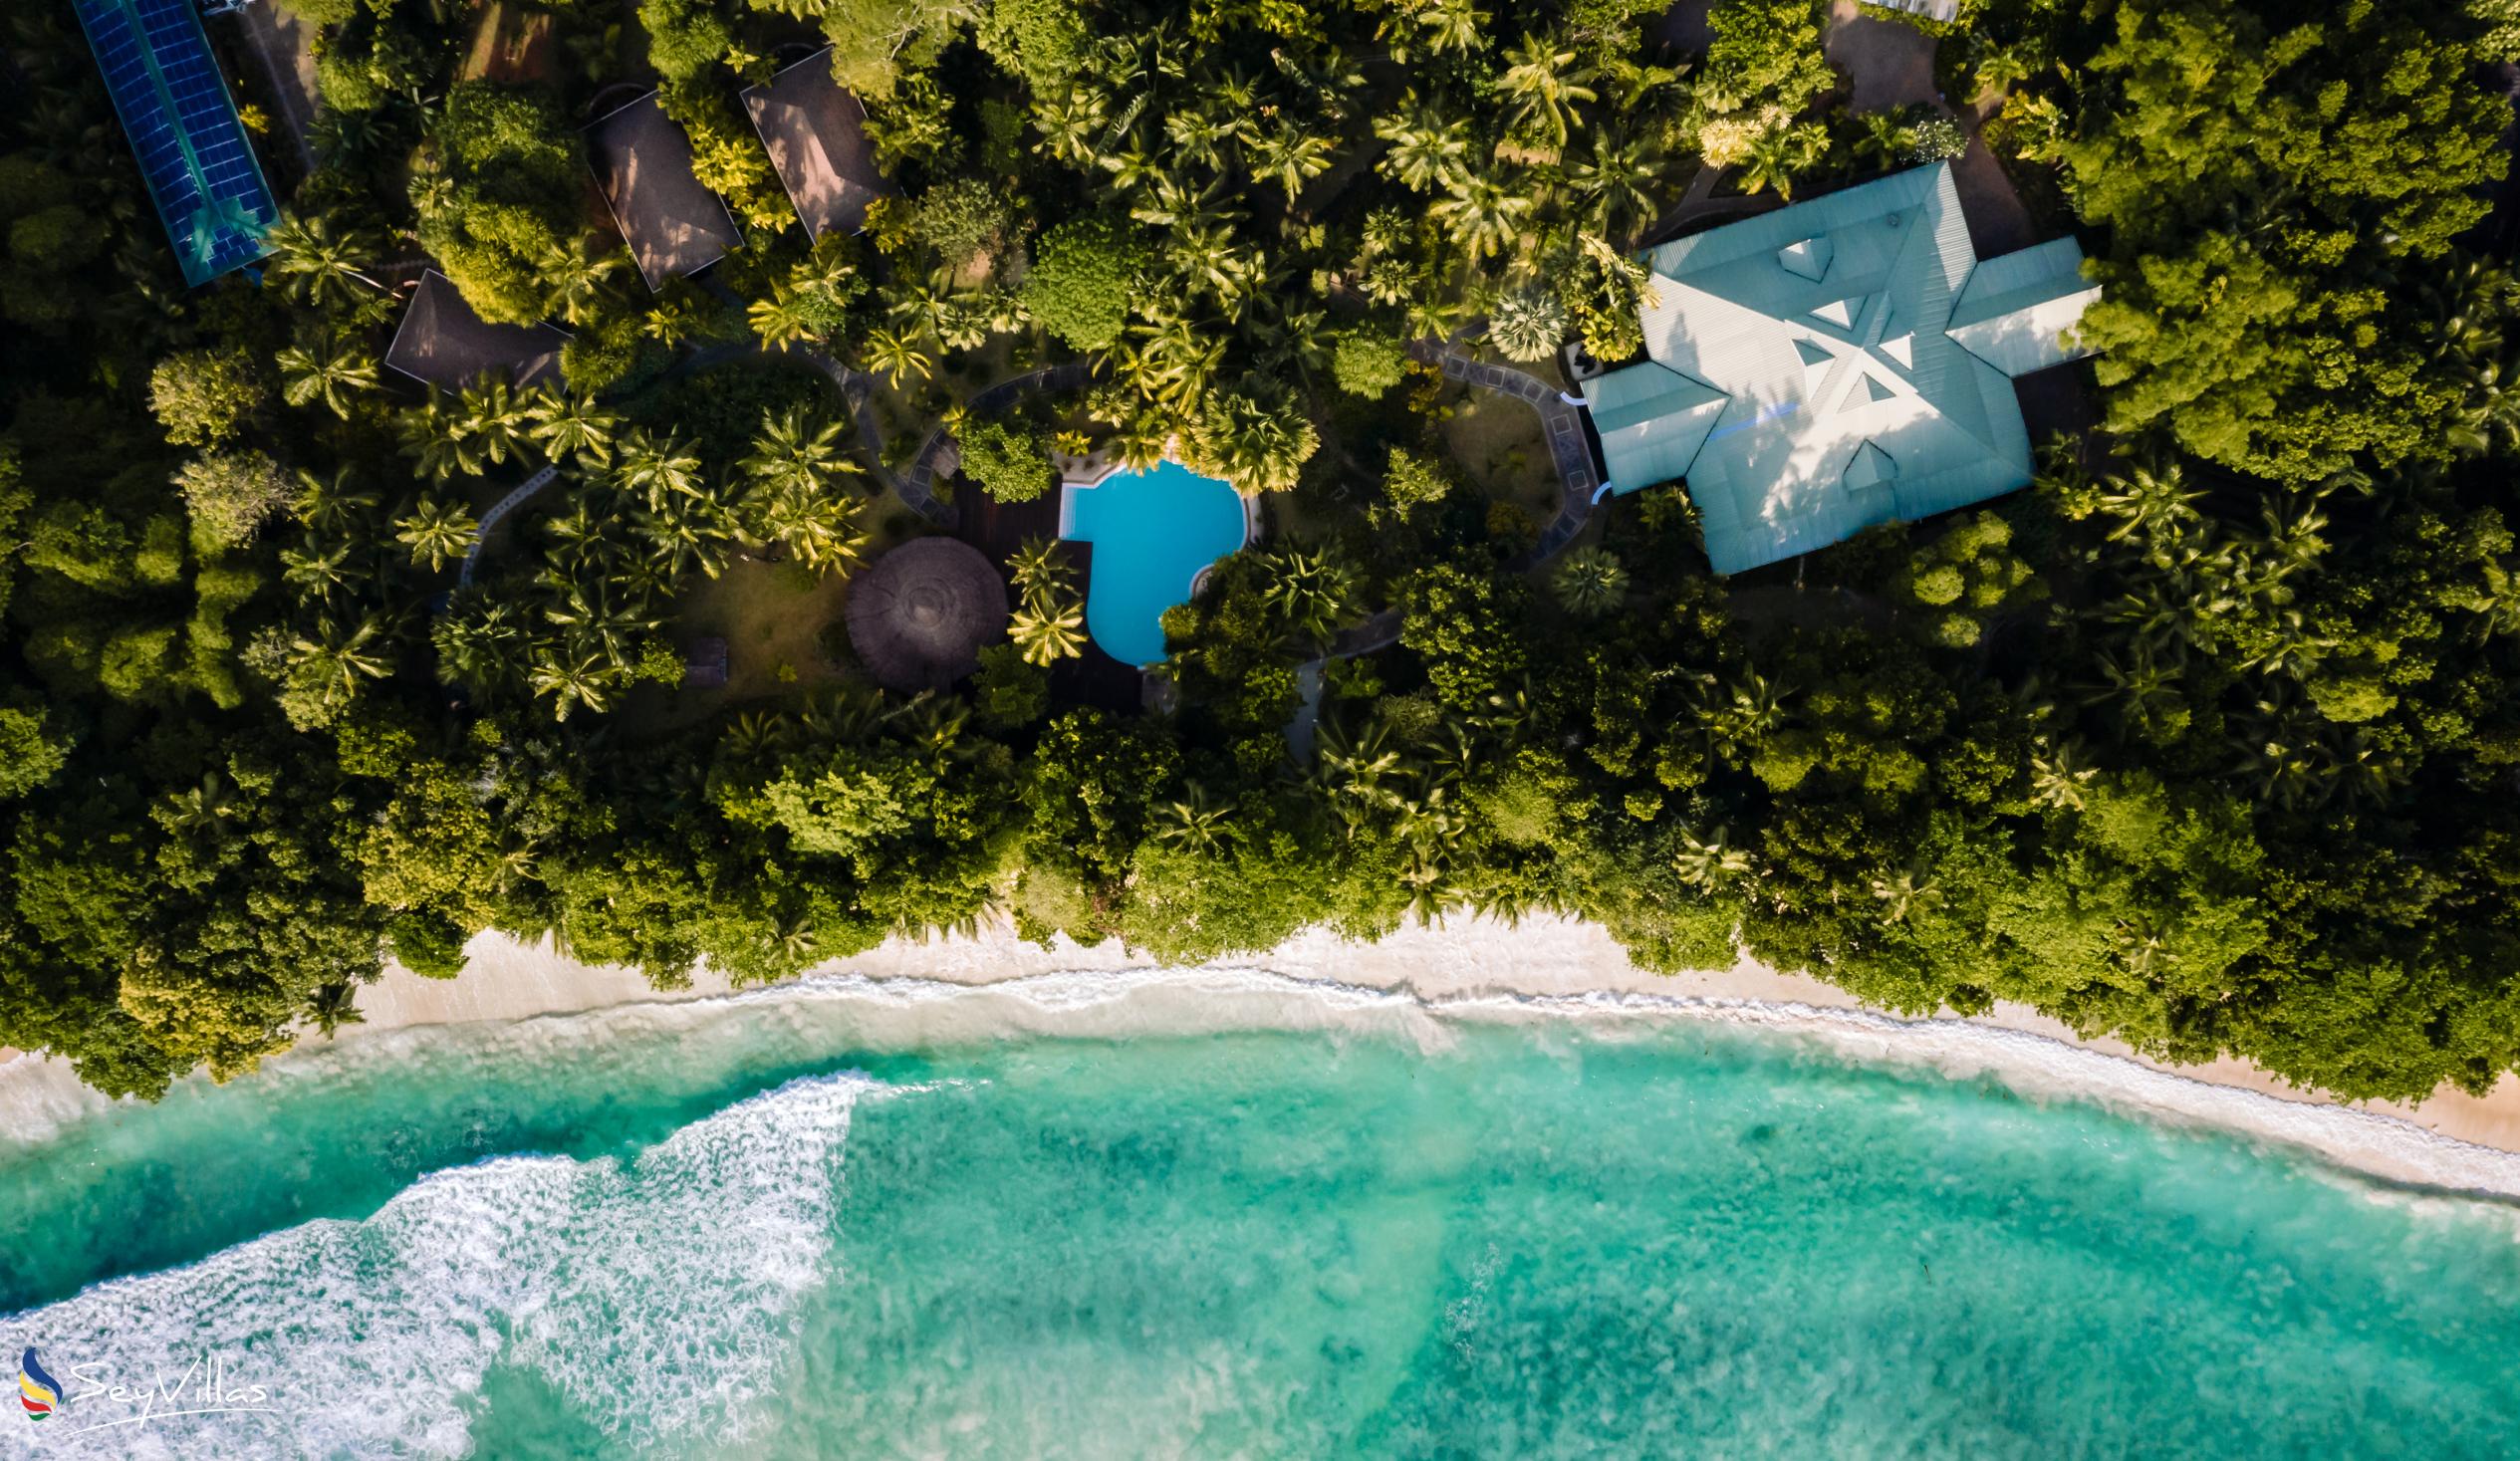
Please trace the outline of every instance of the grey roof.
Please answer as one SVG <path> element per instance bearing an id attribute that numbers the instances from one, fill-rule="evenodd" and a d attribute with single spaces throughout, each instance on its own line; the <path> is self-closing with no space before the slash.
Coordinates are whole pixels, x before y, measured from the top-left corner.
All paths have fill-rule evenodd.
<path id="1" fill-rule="evenodd" d="M 462 388 L 484 373 L 506 373 L 519 387 L 557 376 L 566 334 L 550 325 L 518 326 L 487 323 L 477 315 L 446 276 L 432 268 L 423 273 L 383 359 L 384 365 L 408 376 L 444 388 Z"/>
<path id="2" fill-rule="evenodd" d="M 811 237 L 835 230 L 858 232 L 864 227 L 867 204 L 887 189 L 864 130 L 863 105 L 833 79 L 828 46 L 742 94 L 744 103 L 773 165 Z"/>
<path id="3" fill-rule="evenodd" d="M 1919 518 L 2011 491 L 2031 479 L 2030 443 L 2007 371 L 2065 358 L 2062 335 L 2096 291 L 2081 281 L 2071 239 L 1979 266 L 1948 165 L 1937 162 L 1665 244 L 1649 252 L 1649 292 L 1638 313 L 1652 366 L 1635 365 L 1584 384 L 1613 485 L 1625 492 L 1683 475 L 1701 518 L 1710 562 L 1730 574 L 1823 547 L 1885 520 Z M 1983 350 L 1953 336 L 1954 307 L 1966 301 L 1988 339 Z M 1699 389 L 1677 389 L 1656 368 Z M 1981 267 L 1995 270 L 1981 287 L 1972 278 Z"/>
<path id="4" fill-rule="evenodd" d="M 937 536 L 914 539 L 893 549 L 851 580 L 846 614 L 851 643 L 877 682 L 897 691 L 942 687 L 971 674 L 978 666 L 978 649 L 1005 635 L 1009 612 L 1005 579 L 980 551 L 956 539 Z"/>
<path id="5" fill-rule="evenodd" d="M 1957 20 L 1959 13 L 1959 0 L 1867 0 L 1885 8 L 1907 12 L 1938 21 L 1949 22 Z"/>
<path id="6" fill-rule="evenodd" d="M 2066 333 L 2079 321 L 2086 307 L 2101 297 L 2101 287 L 2082 277 L 2083 256 L 2077 242 L 2068 236 L 1979 263 L 1954 305 L 1948 333 L 1972 354 L 2012 377 L 2077 359 L 2090 352 L 2066 343 Z"/>
<path id="7" fill-rule="evenodd" d="M 591 124 L 585 131 L 589 160 L 618 225 L 645 282 L 652 289 L 665 279 L 691 274 L 720 258 L 742 238 L 723 200 L 699 182 L 693 172 L 691 147 L 683 131 L 663 111 L 653 91 Z"/>
<path id="8" fill-rule="evenodd" d="M 722 637 L 706 636 L 694 640 L 686 650 L 682 685 L 691 688 L 722 688 L 728 683 L 731 661 L 728 642 Z"/>

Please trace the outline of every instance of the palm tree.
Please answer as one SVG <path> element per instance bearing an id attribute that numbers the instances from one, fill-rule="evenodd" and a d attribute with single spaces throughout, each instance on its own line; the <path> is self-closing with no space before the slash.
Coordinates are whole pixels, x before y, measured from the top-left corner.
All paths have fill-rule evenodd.
<path id="1" fill-rule="evenodd" d="M 793 406 L 774 419 L 766 410 L 750 453 L 737 464 L 738 471 L 778 491 L 794 491 L 808 495 L 823 493 L 835 475 L 858 473 L 859 467 L 843 455 L 841 423 L 835 419 L 810 427 L 803 408 Z"/>
<path id="2" fill-rule="evenodd" d="M 1750 853 L 1728 845 L 1726 828 L 1719 826 L 1703 838 L 1692 832 L 1682 832 L 1682 850 L 1674 854 L 1673 863 L 1683 880 L 1694 886 L 1711 891 L 1729 879 L 1748 873 L 1754 866 Z"/>
<path id="3" fill-rule="evenodd" d="M 1904 922 L 1915 912 L 1929 909 L 1943 902 L 1943 895 L 1936 881 L 1923 870 L 1922 862 L 1918 861 L 1885 876 L 1875 878 L 1871 884 L 1872 893 L 1885 904 L 1884 915 L 1890 922 Z"/>
<path id="4" fill-rule="evenodd" d="M 361 680 L 385 677 L 391 667 L 379 652 L 385 628 L 378 618 L 365 617 L 347 626 L 325 618 L 312 635 L 297 636 L 289 645 L 296 673 L 304 675 L 326 703 L 340 705 L 355 697 Z"/>
<path id="5" fill-rule="evenodd" d="M 327 310 L 357 301 L 364 291 L 379 288 L 368 275 L 378 244 L 370 235 L 337 230 L 325 214 L 283 216 L 264 236 L 272 252 L 266 268 L 319 309 Z"/>
<path id="6" fill-rule="evenodd" d="M 776 545 L 804 568 L 814 573 L 845 573 L 853 570 L 862 562 L 872 537 L 861 527 L 856 502 L 844 496 L 816 492 L 792 485 L 764 490 L 756 487 L 756 496 L 746 499 L 751 531 L 762 542 Z"/>
<path id="7" fill-rule="evenodd" d="M 1585 207 L 1585 217 L 1593 232 L 1610 236 L 1624 236 L 1628 228 L 1652 218 L 1656 202 L 1655 188 L 1661 174 L 1650 138 L 1640 135 L 1615 138 L 1597 132 L 1588 157 L 1570 170 L 1569 186 Z"/>
<path id="8" fill-rule="evenodd" d="M 1459 243 L 1473 259 L 1484 259 L 1496 254 L 1511 252 L 1526 236 L 1524 223 L 1535 203 L 1526 192 L 1505 187 L 1493 177 L 1464 172 L 1453 177 L 1450 191 L 1429 208 L 1430 215 L 1450 225 Z"/>
<path id="9" fill-rule="evenodd" d="M 1154 814 L 1151 835 L 1158 842 L 1175 850 L 1196 854 L 1212 852 L 1219 847 L 1223 830 L 1227 827 L 1232 809 L 1214 804 L 1203 786 L 1196 782 L 1185 784 L 1185 796 L 1164 806 Z"/>
<path id="10" fill-rule="evenodd" d="M 747 321 L 764 348 L 782 350 L 813 337 L 815 315 L 802 292 L 785 281 L 775 281 L 769 297 L 753 300 L 747 309 Z"/>
<path id="11" fill-rule="evenodd" d="M 600 714 L 607 708 L 612 667 L 607 657 L 582 639 L 575 639 L 548 647 L 533 658 L 527 679 L 535 696 L 553 699 L 555 718 L 564 722 L 579 706 Z"/>
<path id="12" fill-rule="evenodd" d="M 434 573 L 440 571 L 446 563 L 464 557 L 478 531 L 477 522 L 461 503 L 423 497 L 410 514 L 396 521 L 395 540 L 409 547 L 411 563 Z"/>
<path id="13" fill-rule="evenodd" d="M 1291 207 L 1305 182 L 1330 168 L 1333 155 L 1330 139 L 1282 124 L 1251 146 L 1250 170 L 1254 177 L 1278 182 Z"/>
<path id="14" fill-rule="evenodd" d="M 571 504 L 569 511 L 544 519 L 541 531 L 554 542 L 549 561 L 565 573 L 575 573 L 587 568 L 602 557 L 606 546 L 607 522 L 581 497 Z"/>
<path id="15" fill-rule="evenodd" d="M 442 424 L 448 434 L 470 442 L 480 458 L 494 464 L 503 464 L 513 455 L 520 455 L 531 440 L 528 409 L 507 379 L 487 373 L 460 392 Z"/>
<path id="16" fill-rule="evenodd" d="M 283 397 L 290 405 L 304 407 L 319 399 L 341 419 L 349 418 L 351 392 L 379 389 L 381 380 L 376 360 L 345 340 L 326 335 L 307 345 L 290 346 L 275 357 L 283 377 Z"/>
<path id="17" fill-rule="evenodd" d="M 2060 810 L 2081 811 L 2086 803 L 2085 786 L 2098 775 L 2098 769 L 2082 764 L 2082 748 L 2079 741 L 2070 740 L 2033 756 L 2030 764 L 2032 797 L 2037 803 Z"/>
<path id="18" fill-rule="evenodd" d="M 1562 606 L 1579 618 L 1597 618 L 1616 611 L 1625 603 L 1630 577 L 1615 555 L 1596 546 L 1567 552 L 1551 576 L 1551 587 Z"/>
<path id="19" fill-rule="evenodd" d="M 1465 56 L 1486 46 L 1486 30 L 1490 17 L 1487 11 L 1477 8 L 1473 0 L 1438 0 L 1416 11 L 1414 18 L 1425 38 L 1428 49 L 1438 55 L 1455 50 Z"/>
<path id="20" fill-rule="evenodd" d="M 609 281 L 630 263 L 625 250 L 601 250 L 585 242 L 556 246 L 545 253 L 540 262 L 543 284 L 548 296 L 550 310 L 571 325 L 578 325 L 600 313 L 613 294 Z"/>
<path id="21" fill-rule="evenodd" d="M 2515 575 L 2499 563 L 2489 561 L 2483 565 L 2482 584 L 2451 600 L 2454 605 L 2475 614 L 2468 631 L 2479 640 L 2499 635 L 2520 634 L 2520 575 Z"/>
<path id="22" fill-rule="evenodd" d="M 526 670 L 532 640 L 516 611 L 508 603 L 491 600 L 475 591 L 461 594 L 432 627 L 432 641 L 445 677 L 479 692 L 495 692 L 517 685 Z"/>
<path id="23" fill-rule="evenodd" d="M 1151 408 L 1134 413 L 1113 433 L 1109 444 L 1122 465 L 1133 470 L 1148 470 L 1160 463 L 1173 435 L 1171 422 Z"/>
<path id="24" fill-rule="evenodd" d="M 243 810 L 237 803 L 232 790 L 216 770 L 204 774 L 197 785 L 182 792 L 169 794 L 162 808 L 154 815 L 169 832 L 184 836 L 211 830 L 242 815 Z"/>
<path id="25" fill-rule="evenodd" d="M 659 442 L 642 427 L 633 427 L 622 440 L 613 480 L 620 490 L 642 502 L 650 512 L 661 512 L 673 499 L 698 495 L 701 462 L 688 445 L 669 436 Z"/>
<path id="26" fill-rule="evenodd" d="M 1789 124 L 1768 127 L 1750 141 L 1740 163 L 1739 182 L 1745 193 L 1754 194 L 1773 188 L 1785 199 L 1791 200 L 1794 171 L 1806 163 L 1808 147 L 1799 137 L 1794 127 Z"/>
<path id="27" fill-rule="evenodd" d="M 1299 480 L 1301 468 L 1319 446 L 1319 432 L 1298 404 L 1288 400 L 1264 401 L 1234 392 L 1212 397 L 1185 432 L 1193 467 L 1211 468 L 1245 494 L 1291 490 Z"/>
<path id="28" fill-rule="evenodd" d="M 1452 179 L 1466 172 L 1471 143 L 1468 125 L 1463 120 L 1444 117 L 1431 108 L 1419 105 L 1413 92 L 1403 99 L 1403 112 L 1375 121 L 1375 134 L 1391 145 L 1378 167 L 1413 191 L 1422 192 L 1450 186 Z"/>
<path id="29" fill-rule="evenodd" d="M 1521 44 L 1505 54 L 1509 64 L 1499 80 L 1503 91 L 1520 102 L 1515 119 L 1547 132 L 1560 147 L 1567 141 L 1576 104 L 1597 100 L 1597 93 L 1585 84 L 1595 77 L 1593 68 L 1574 66 L 1579 53 L 1526 33 Z"/>
<path id="30" fill-rule="evenodd" d="M 1009 576 L 1023 606 L 1038 611 L 1047 611 L 1068 597 L 1073 584 L 1074 569 L 1059 543 L 1045 536 L 1035 535 L 1024 539 L 1008 562 Z"/>
<path id="31" fill-rule="evenodd" d="M 924 379 L 929 375 L 932 359 L 916 347 L 915 337 L 895 330 L 880 329 L 870 332 L 864 343 L 866 358 L 871 367 L 897 389 L 908 376 Z"/>
<path id="32" fill-rule="evenodd" d="M 1316 642 L 1328 636 L 1356 612 L 1360 584 L 1357 571 L 1325 550 L 1287 549 L 1267 555 L 1263 562 L 1269 578 L 1261 600 L 1293 635 L 1307 642 Z"/>
<path id="33" fill-rule="evenodd" d="M 346 536 L 357 529 L 366 515 L 378 506 L 378 497 L 357 487 L 352 469 L 343 466 L 327 481 L 302 468 L 298 474 L 299 488 L 290 506 L 293 514 L 310 532 L 330 536 Z"/>
<path id="34" fill-rule="evenodd" d="M 415 458 L 415 469 L 431 481 L 442 481 L 453 475 L 477 475 L 483 466 L 481 455 L 469 435 L 457 428 L 440 392 L 432 386 L 424 404 L 400 412 L 395 419 L 402 454 Z"/>
<path id="35" fill-rule="evenodd" d="M 548 459 L 556 463 L 573 457 L 581 462 L 606 463 L 612 459 L 614 439 L 623 417 L 595 401 L 593 397 L 560 389 L 544 389 L 527 412 L 532 436 Z"/>
<path id="36" fill-rule="evenodd" d="M 729 512 L 712 498 L 703 496 L 676 501 L 666 512 L 636 512 L 630 526 L 650 551 L 647 561 L 658 569 L 666 583 L 676 582 L 694 571 L 714 580 L 724 569 L 733 544 L 734 530 Z"/>
<path id="37" fill-rule="evenodd" d="M 1543 361 L 1553 357 L 1572 328 L 1565 307 L 1556 294 L 1540 289 L 1527 289 L 1510 292 L 1497 301 L 1489 317 L 1488 339 L 1510 360 L 1527 363 Z"/>
<path id="38" fill-rule="evenodd" d="M 1011 616 L 1009 634 L 1026 663 L 1046 667 L 1063 658 L 1081 656 L 1086 642 L 1081 606 L 1072 603 L 1037 606 L 1028 604 Z"/>
<path id="39" fill-rule="evenodd" d="M 1907 160 L 1917 144 L 1917 133 L 1897 113 L 1874 112 L 1860 115 L 1864 129 L 1854 144 L 1858 158 L 1874 161 L 1885 168 L 1898 166 Z"/>
<path id="40" fill-rule="evenodd" d="M 349 569 L 352 549 L 348 541 L 338 542 L 328 551 L 319 551 L 311 537 L 304 548 L 282 550 L 283 578 L 301 604 L 314 601 L 330 609 L 336 597 L 349 592 L 353 577 Z"/>

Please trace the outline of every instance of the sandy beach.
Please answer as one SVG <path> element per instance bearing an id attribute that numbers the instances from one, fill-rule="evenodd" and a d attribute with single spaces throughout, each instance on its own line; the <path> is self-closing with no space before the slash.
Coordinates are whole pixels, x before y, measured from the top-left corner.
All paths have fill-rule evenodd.
<path id="1" fill-rule="evenodd" d="M 597 1014 L 611 1019 L 696 1017 L 694 1002 L 814 999 L 850 1002 L 870 1042 L 907 1044 L 1027 1035 L 1120 1036 L 1262 1028 L 1400 1028 L 1437 1043 L 1451 1021 L 1698 1022 L 1769 1030 L 1814 1040 L 1850 1058 L 1924 1065 L 1959 1080 L 1992 1077 L 2035 1096 L 2092 1099 L 2155 1119 L 2218 1126 L 2316 1151 L 2337 1164 L 2405 1183 L 2520 1198 L 2520 1085 L 2509 1078 L 2482 1099 L 2446 1090 L 2417 1104 L 2329 1102 L 2239 1061 L 2166 1068 L 2108 1040 L 2088 1041 L 2028 1008 L 2003 1006 L 1978 1017 L 1908 1020 L 1869 1010 L 1829 984 L 1744 961 L 1729 970 L 1662 976 L 1636 967 L 1603 928 L 1573 919 L 1537 918 L 1512 926 L 1469 917 L 1404 929 L 1374 945 L 1313 930 L 1264 955 L 1171 969 L 1118 945 L 1028 944 L 1002 926 L 975 935 L 892 941 L 781 985 L 735 991 L 703 968 L 685 990 L 657 991 L 634 969 L 581 964 L 544 945 L 487 934 L 473 941 L 469 968 L 454 981 L 429 980 L 394 966 L 360 998 L 365 1020 L 329 1044 L 317 1036 L 281 1062 L 358 1059 L 361 1047 L 446 1026 L 553 1022 L 552 1038 L 603 1038 Z M 40 1127 L 98 1102 L 59 1062 L 18 1060 L 0 1069 L 0 1107 Z"/>

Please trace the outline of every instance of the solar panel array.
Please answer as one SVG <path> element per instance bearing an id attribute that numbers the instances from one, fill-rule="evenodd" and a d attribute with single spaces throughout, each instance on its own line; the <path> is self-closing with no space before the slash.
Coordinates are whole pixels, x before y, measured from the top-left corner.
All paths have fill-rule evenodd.
<path id="1" fill-rule="evenodd" d="M 263 235 L 278 211 L 190 0 L 75 0 L 75 7 L 188 284 L 196 285 L 254 261 L 267 253 Z"/>

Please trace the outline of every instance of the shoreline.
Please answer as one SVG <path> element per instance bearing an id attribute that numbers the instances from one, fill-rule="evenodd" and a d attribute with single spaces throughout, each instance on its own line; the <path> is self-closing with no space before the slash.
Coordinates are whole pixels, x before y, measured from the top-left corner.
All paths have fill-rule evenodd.
<path id="1" fill-rule="evenodd" d="M 894 940 L 781 983 L 735 990 L 703 967 L 683 990 L 656 990 L 631 968 L 582 964 L 541 945 L 487 933 L 473 940 L 469 966 L 456 980 L 430 980 L 393 965 L 360 996 L 363 1020 L 329 1042 L 314 1037 L 274 1063 L 343 1058 L 400 1032 L 648 1012 L 660 1018 L 723 1001 L 837 1000 L 864 1014 L 875 1039 L 908 1043 L 1037 1036 L 1192 1035 L 1230 1030 L 1397 1027 L 1435 1044 L 1451 1022 L 1696 1022 L 1807 1038 L 1846 1060 L 1926 1067 L 1954 1080 L 1991 1076 L 2029 1097 L 2083 1099 L 2169 1124 L 2210 1127 L 2311 1152 L 2332 1164 L 2394 1183 L 2520 1199 L 2520 1081 L 2508 1077 L 2484 1098 L 2446 1090 L 2419 1103 L 2340 1102 L 2292 1087 L 2239 1059 L 2179 1068 L 2144 1059 L 2114 1039 L 2088 1040 L 2028 1008 L 2002 1005 L 1980 1016 L 1909 1019 L 1868 1008 L 1835 987 L 1743 959 L 1731 969 L 1663 976 L 1637 968 L 1602 927 L 1549 916 L 1510 926 L 1472 917 L 1406 927 L 1372 945 L 1311 929 L 1267 954 L 1171 968 L 1117 945 L 1025 944 L 1003 923 L 974 934 Z M 59 1062 L 0 1059 L 0 1101 L 42 1127 L 102 1102 Z"/>

